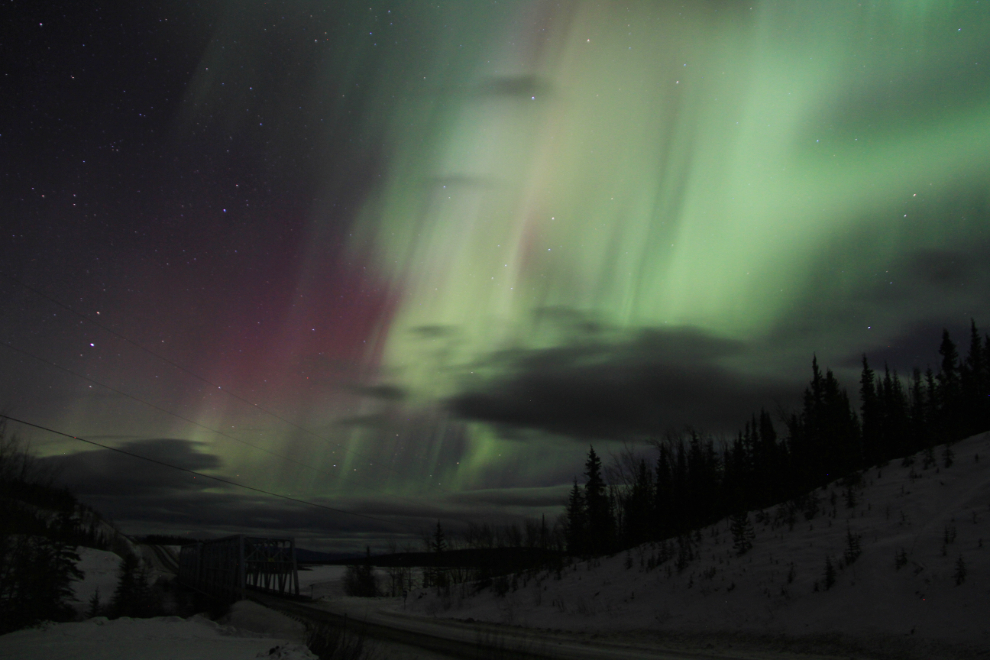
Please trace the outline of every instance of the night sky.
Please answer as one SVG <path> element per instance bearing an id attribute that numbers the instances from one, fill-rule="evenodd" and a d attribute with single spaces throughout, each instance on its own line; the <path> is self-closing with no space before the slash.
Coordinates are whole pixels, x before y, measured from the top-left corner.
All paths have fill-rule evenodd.
<path id="1" fill-rule="evenodd" d="M 79 495 L 132 533 L 295 535 L 307 547 L 342 551 L 409 538 L 433 524 L 557 515 L 591 442 L 603 455 L 687 425 L 718 435 L 733 434 L 754 411 L 792 409 L 808 379 L 813 354 L 853 393 L 863 352 L 880 368 L 934 367 L 943 326 L 965 347 L 970 320 L 990 330 L 990 6 L 985 2 L 511 2 L 249 1 L 64 3 L 5 0 L 0 15 L 0 409 L 8 415 L 160 461 L 362 516 L 308 506 L 215 482 L 9 422 Z"/>

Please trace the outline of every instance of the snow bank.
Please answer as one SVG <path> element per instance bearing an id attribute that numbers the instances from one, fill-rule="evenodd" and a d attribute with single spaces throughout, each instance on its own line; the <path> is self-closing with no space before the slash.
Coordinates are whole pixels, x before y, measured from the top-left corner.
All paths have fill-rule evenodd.
<path id="1" fill-rule="evenodd" d="M 232 605 L 230 613 L 221 619 L 219 623 L 227 625 L 243 632 L 248 632 L 268 637 L 286 639 L 302 643 L 306 642 L 307 634 L 305 626 L 301 623 L 252 601 L 242 600 Z"/>
<path id="2" fill-rule="evenodd" d="M 100 616 L 81 623 L 45 624 L 41 627 L 18 631 L 0 637 L 0 656 L 6 660 L 178 660 L 251 660 L 257 658 L 276 660 L 317 660 L 306 647 L 298 642 L 247 635 L 233 627 L 219 625 L 198 614 L 187 620 L 176 617 L 141 619 L 120 618 L 112 621 Z"/>

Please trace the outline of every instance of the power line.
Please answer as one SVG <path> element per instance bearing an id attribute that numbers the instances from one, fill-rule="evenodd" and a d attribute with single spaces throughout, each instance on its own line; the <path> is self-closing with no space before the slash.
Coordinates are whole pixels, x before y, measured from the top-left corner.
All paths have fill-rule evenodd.
<path id="1" fill-rule="evenodd" d="M 412 528 L 412 525 L 398 521 L 391 521 L 369 515 L 336 508 L 310 501 L 288 496 L 207 474 L 107 445 L 36 424 L 0 413 L 1 418 L 33 428 L 78 441 L 148 462 L 229 485 L 285 500 L 343 514 L 364 518 L 388 525 L 400 525 Z"/>
<path id="2" fill-rule="evenodd" d="M 179 414 L 168 410 L 150 402 L 117 389 L 87 376 L 83 375 L 14 346 L 8 342 L 1 344 L 11 350 L 26 356 L 81 379 L 95 384 L 119 395 L 140 403 L 221 436 L 270 455 L 328 476 L 336 477 L 338 476 L 307 464 L 247 442 L 216 429 L 211 428 Z"/>
<path id="3" fill-rule="evenodd" d="M 178 370 L 206 384 L 216 388 L 231 397 L 323 442 L 336 446 L 344 452 L 371 462 L 371 458 L 341 444 L 323 437 L 310 430 L 275 413 L 217 384 L 174 361 L 148 348 L 68 305 L 61 302 L 15 277 L 0 271 L 0 276 L 18 285 L 53 304 L 100 328 L 123 341 L 154 357 L 163 361 Z M 386 462 L 382 462 L 386 469 L 396 475 L 395 469 Z M 446 492 L 439 484 L 437 488 Z"/>

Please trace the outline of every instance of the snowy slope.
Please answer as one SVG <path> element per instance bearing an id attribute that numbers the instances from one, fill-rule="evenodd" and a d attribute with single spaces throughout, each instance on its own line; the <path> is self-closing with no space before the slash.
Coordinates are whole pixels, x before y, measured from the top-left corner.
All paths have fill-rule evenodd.
<path id="1" fill-rule="evenodd" d="M 100 601 L 104 606 L 111 601 L 118 581 L 118 575 L 121 559 L 118 555 L 112 552 L 90 548 L 80 547 L 76 549 L 81 561 L 76 564 L 84 573 L 83 579 L 72 581 L 72 587 L 76 600 L 72 605 L 83 614 L 88 608 L 90 600 L 98 588 Z"/>
<path id="2" fill-rule="evenodd" d="M 574 631 L 661 631 L 675 633 L 723 633 L 761 637 L 842 639 L 866 648 L 892 647 L 990 649 L 990 434 L 982 434 L 953 445 L 954 464 L 946 469 L 941 446 L 934 451 L 938 464 L 923 469 L 923 454 L 915 455 L 913 465 L 903 466 L 900 461 L 865 471 L 852 508 L 847 507 L 841 482 L 816 491 L 823 511 L 808 521 L 800 510 L 791 529 L 785 505 L 749 514 L 754 527 L 753 548 L 740 557 L 735 553 L 728 519 L 702 530 L 694 549 L 695 558 L 678 568 L 678 543 L 669 541 L 667 554 L 659 544 L 646 544 L 630 552 L 567 567 L 559 579 L 550 572 L 515 580 L 518 588 L 499 598 L 489 589 L 472 597 L 469 588 L 455 587 L 449 599 L 430 594 L 409 601 L 409 609 L 423 614 Z M 862 553 L 851 565 L 844 566 L 849 534 L 858 537 Z M 835 585 L 824 589 L 826 556 L 836 569 Z M 966 576 L 960 585 L 955 578 L 961 557 Z M 902 550 L 907 563 L 897 569 L 895 560 Z"/>
<path id="3" fill-rule="evenodd" d="M 117 553 L 92 548 L 78 547 L 77 552 L 81 560 L 76 564 L 84 573 L 82 580 L 74 580 L 71 585 L 76 599 L 72 604 L 75 609 L 81 613 L 86 613 L 90 599 L 98 588 L 100 601 L 104 605 L 108 604 L 111 600 L 118 581 L 121 558 Z M 148 571 L 148 576 L 151 584 L 161 577 L 171 577 L 172 573 L 164 569 L 149 547 L 144 545 L 134 545 Z"/>

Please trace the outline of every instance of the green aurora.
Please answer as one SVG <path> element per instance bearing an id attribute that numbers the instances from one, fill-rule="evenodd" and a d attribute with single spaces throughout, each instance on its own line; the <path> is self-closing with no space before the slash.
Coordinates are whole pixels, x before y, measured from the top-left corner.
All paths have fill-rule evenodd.
<path id="1" fill-rule="evenodd" d="M 373 118 L 383 126 L 389 166 L 362 209 L 352 249 L 373 254 L 374 262 L 403 297 L 389 328 L 382 373 L 424 404 L 498 377 L 486 357 L 505 351 L 549 349 L 575 340 L 574 326 L 593 327 L 612 337 L 637 328 L 691 327 L 719 338 L 772 348 L 737 356 L 730 366 L 745 370 L 803 369 L 814 349 L 832 355 L 871 348 L 922 318 L 955 312 L 960 299 L 931 300 L 921 309 L 911 297 L 869 311 L 856 295 L 905 256 L 988 237 L 981 219 L 941 218 L 961 190 L 985 190 L 990 151 L 990 87 L 983 56 L 989 25 L 986 10 L 973 3 L 755 3 L 752 8 L 736 3 L 590 3 L 524 4 L 496 17 L 481 8 L 457 11 L 460 25 L 433 42 L 422 80 L 398 82 L 388 68 L 369 80 L 389 111 Z M 490 427 L 473 425 L 465 478 L 510 453 Z M 801 342 L 775 344 L 773 335 L 811 301 L 823 325 L 810 328 Z"/>
<path id="2" fill-rule="evenodd" d="M 606 449 L 686 424 L 730 434 L 759 406 L 788 405 L 806 381 L 812 353 L 852 389 L 860 354 L 888 356 L 899 369 L 931 360 L 941 326 L 987 328 L 990 238 L 990 7 L 975 1 L 834 2 L 403 2 L 337 3 L 303 0 L 276 7 L 257 1 L 225 4 L 189 80 L 174 132 L 217 130 L 239 139 L 266 131 L 262 151 L 272 170 L 305 154 L 320 194 L 308 210 L 292 269 L 294 301 L 329 299 L 328 246 L 337 242 L 342 211 L 327 203 L 361 176 L 342 239 L 347 266 L 364 278 L 363 292 L 385 300 L 353 341 L 362 354 L 326 359 L 309 338 L 318 331 L 301 302 L 280 323 L 272 348 L 256 364 L 231 366 L 204 342 L 178 361 L 281 415 L 281 419 L 174 379 L 149 386 L 143 376 L 113 382 L 148 390 L 203 427 L 67 393 L 51 424 L 84 432 L 108 419 L 107 437 L 183 438 L 224 460 L 199 467 L 262 487 L 394 518 L 537 516 L 556 512 L 590 442 Z M 285 463 L 213 432 L 220 429 L 294 461 Z M 161 366 L 143 355 L 128 369 L 150 373 Z M 73 445 L 57 441 L 43 451 L 53 456 Z M 314 385 L 289 384 L 303 369 Z M 330 322 L 350 327 L 343 313 Z"/>
<path id="3" fill-rule="evenodd" d="M 726 367 L 744 372 L 803 372 L 814 349 L 834 357 L 884 341 L 865 332 L 870 324 L 889 337 L 918 319 L 957 309 L 959 301 L 948 297 L 919 310 L 910 297 L 874 310 L 858 309 L 857 293 L 906 254 L 987 238 L 987 228 L 937 217 L 960 190 L 985 190 L 990 153 L 990 63 L 981 64 L 990 22 L 980 5 L 935 3 L 873 4 L 788 2 L 736 3 L 522 3 L 506 5 L 409 3 L 391 19 L 384 3 L 354 17 L 350 40 L 337 38 L 333 54 L 312 64 L 310 93 L 336 122 L 354 111 L 346 97 L 361 92 L 358 138 L 383 153 L 383 171 L 361 206 L 349 243 L 354 255 L 367 258 L 398 299 L 397 311 L 378 329 L 383 350 L 375 378 L 408 394 L 400 405 L 369 398 L 355 417 L 375 420 L 334 434 L 347 448 L 340 463 L 348 477 L 328 486 L 338 494 L 370 489 L 405 494 L 435 483 L 446 490 L 545 484 L 549 454 L 571 467 L 585 448 L 545 448 L 540 431 L 523 431 L 526 443 L 489 424 L 451 419 L 441 402 L 465 390 L 484 387 L 504 374 L 496 354 L 562 347 L 583 338 L 590 326 L 599 341 L 620 343 L 642 328 L 688 328 L 760 349 L 725 356 Z M 261 21 L 237 16 L 205 57 L 190 94 L 212 112 L 238 106 L 218 89 L 242 62 L 261 58 L 265 42 L 251 39 Z M 778 343 L 773 335 L 811 300 L 821 326 L 808 328 L 799 341 Z M 320 246 L 325 215 L 314 208 L 310 244 Z M 320 70 L 347 71 L 345 82 L 322 88 Z M 303 425 L 333 424 L 317 402 Z M 295 453 L 312 440 L 290 434 L 281 444 Z M 310 449 L 328 470 L 340 454 Z M 283 107 L 280 130 L 303 132 Z M 310 486 L 318 493 L 329 485 L 315 473 Z M 248 44 L 234 59 L 226 52 L 232 43 Z M 244 461 L 260 461 L 264 458 L 242 449 Z M 319 246 L 305 261 L 317 269 Z M 238 448 L 228 448 L 225 459 L 236 462 Z"/>

